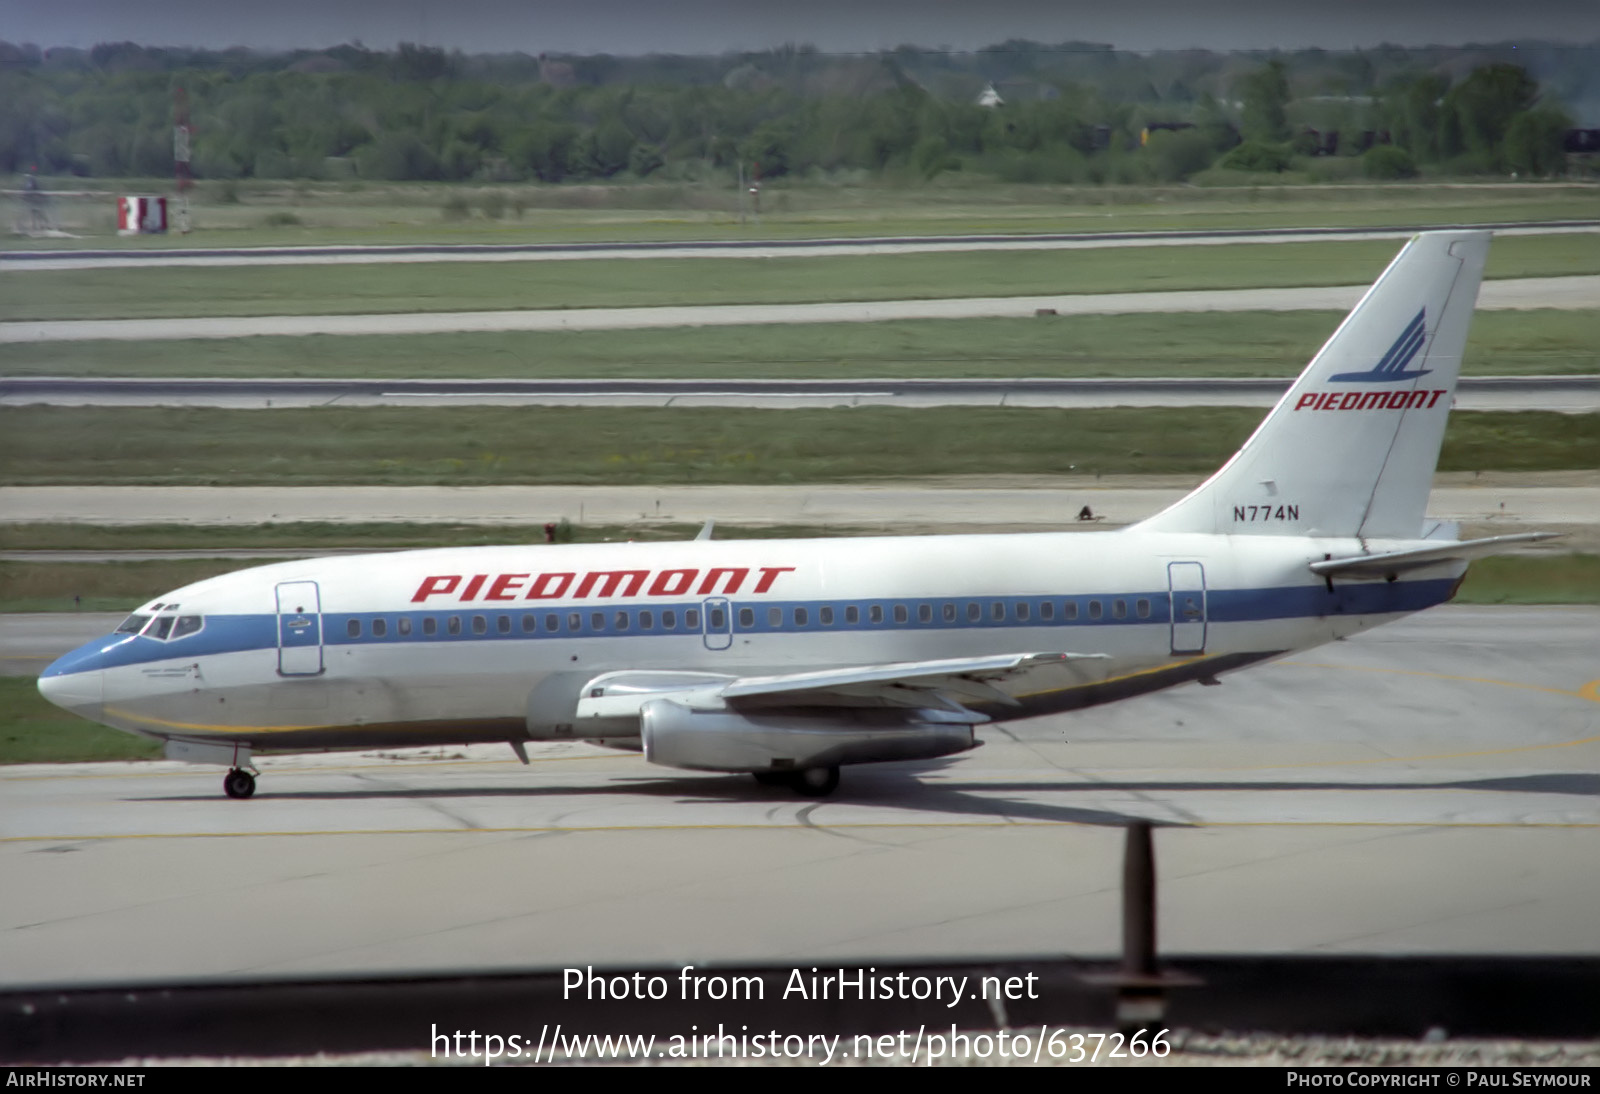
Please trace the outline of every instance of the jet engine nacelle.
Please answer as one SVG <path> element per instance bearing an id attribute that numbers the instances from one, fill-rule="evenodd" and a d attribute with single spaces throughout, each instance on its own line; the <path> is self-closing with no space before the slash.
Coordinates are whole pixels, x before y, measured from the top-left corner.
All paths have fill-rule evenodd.
<path id="1" fill-rule="evenodd" d="M 701 770 L 743 772 L 783 771 L 861 763 L 932 758 L 968 750 L 977 745 L 971 724 L 940 724 L 908 719 L 888 712 L 831 713 L 815 716 L 793 713 L 749 714 L 728 710 L 694 710 L 664 697 L 646 702 L 640 709 L 640 727 L 646 760 L 664 766 Z M 937 719 L 940 712 L 927 711 L 915 713 Z"/>

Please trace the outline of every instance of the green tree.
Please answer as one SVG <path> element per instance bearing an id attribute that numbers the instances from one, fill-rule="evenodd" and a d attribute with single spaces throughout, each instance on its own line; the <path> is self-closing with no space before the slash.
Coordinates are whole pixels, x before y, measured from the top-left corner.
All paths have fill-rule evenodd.
<path id="1" fill-rule="evenodd" d="M 1275 142 L 1284 140 L 1288 134 L 1285 110 L 1289 97 L 1286 68 L 1282 61 L 1274 60 L 1241 79 L 1239 89 L 1243 105 L 1242 133 L 1247 140 Z"/>
<path id="2" fill-rule="evenodd" d="M 1150 134 L 1144 151 L 1158 180 L 1168 182 L 1181 182 L 1210 165 L 1216 156 L 1208 137 L 1197 128 L 1177 131 L 1160 130 Z"/>
<path id="3" fill-rule="evenodd" d="M 1562 111 L 1549 107 L 1540 107 L 1517 114 L 1511 121 L 1507 129 L 1504 145 L 1505 160 L 1511 169 L 1522 175 L 1548 176 L 1558 173 L 1565 165 L 1563 142 L 1566 130 L 1572 127 L 1572 120 Z"/>
<path id="4" fill-rule="evenodd" d="M 1362 157 L 1362 166 L 1364 174 L 1369 178 L 1382 179 L 1397 179 L 1414 177 L 1417 173 L 1417 169 L 1411 156 L 1402 148 L 1392 145 L 1381 145 L 1368 150 Z"/>
<path id="5" fill-rule="evenodd" d="M 1287 146 L 1254 140 L 1246 140 L 1226 155 L 1221 162 L 1221 166 L 1236 170 L 1259 173 L 1284 171 L 1290 166 L 1291 158 Z"/>
<path id="6" fill-rule="evenodd" d="M 1532 108 L 1538 97 L 1538 84 L 1519 65 L 1493 64 L 1476 69 L 1446 96 L 1444 107 L 1454 118 L 1458 126 L 1462 147 L 1485 169 L 1504 170 L 1506 165 L 1504 141 L 1513 119 L 1518 115 Z"/>
<path id="7" fill-rule="evenodd" d="M 1409 151 L 1415 159 L 1431 162 L 1442 158 L 1441 127 L 1442 104 L 1451 84 L 1445 76 L 1430 73 L 1418 76 L 1391 87 L 1383 97 L 1380 114 L 1395 144 Z"/>

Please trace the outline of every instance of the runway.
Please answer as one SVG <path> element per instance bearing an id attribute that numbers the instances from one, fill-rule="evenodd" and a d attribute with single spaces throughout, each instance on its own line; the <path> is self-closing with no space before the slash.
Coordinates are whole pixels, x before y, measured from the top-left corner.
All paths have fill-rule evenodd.
<path id="1" fill-rule="evenodd" d="M 543 746 L 524 769 L 500 746 L 422 756 L 267 758 L 255 800 L 224 800 L 217 769 L 164 764 L 0 768 L 0 977 L 6 985 L 542 966 L 896 960 L 1024 954 L 1107 955 L 1119 946 L 1120 826 L 1134 816 L 1156 820 L 1163 949 L 1169 953 L 1598 953 L 1600 828 L 1600 608 L 1445 608 L 1224 680 L 1079 713 L 986 730 L 987 746 L 944 762 L 850 769 L 836 798 L 806 801 L 757 787 L 747 777 L 678 773 L 582 745 Z"/>
<path id="2" fill-rule="evenodd" d="M 1267 229 L 959 235 L 776 240 L 662 241 L 631 243 L 543 244 L 424 244 L 381 246 L 312 246 L 237 248 L 166 248 L 147 250 L 0 251 L 0 271 L 334 264 L 543 261 L 669 258 L 747 259 L 995 251 L 1092 249 L 1128 247 L 1359 241 L 1401 239 L 1431 228 L 1472 227 L 1491 229 L 1501 235 L 1593 234 L 1600 231 L 1600 223 L 1589 221 L 1546 222 L 1402 227 Z"/>
<path id="3" fill-rule="evenodd" d="M 772 305 L 721 305 L 398 313 L 382 314 L 35 321 L 19 320 L 0 322 L 0 344 L 97 340 L 219 339 L 263 335 L 393 335 L 496 331 L 555 331 L 1006 317 L 1029 317 L 1046 310 L 1059 315 L 1124 314 L 1212 311 L 1350 310 L 1361 298 L 1368 286 L 1342 286 L 901 300 Z M 1600 275 L 1572 276 L 1484 281 L 1477 303 L 1479 309 L 1600 308 Z"/>
<path id="4" fill-rule="evenodd" d="M 186 378 L 0 377 L 0 405 L 117 406 L 197 406 L 236 409 L 276 409 L 333 406 L 429 406 L 496 405 L 700 407 L 712 406 L 789 409 L 871 406 L 927 407 L 948 405 L 1083 408 L 1115 406 L 1273 406 L 1292 381 L 1285 379 L 1196 379 L 1192 378 L 1088 379 L 1026 378 L 1011 379 L 707 380 L 524 380 L 520 379 L 340 380 L 293 378 Z M 1469 377 L 1458 382 L 1457 410 L 1544 410 L 1568 413 L 1600 412 L 1600 377 L 1592 376 Z"/>

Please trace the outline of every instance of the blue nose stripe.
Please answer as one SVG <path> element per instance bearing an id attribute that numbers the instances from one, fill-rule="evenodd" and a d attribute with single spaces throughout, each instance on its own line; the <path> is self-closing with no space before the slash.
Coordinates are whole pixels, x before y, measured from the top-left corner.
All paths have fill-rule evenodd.
<path id="1" fill-rule="evenodd" d="M 62 656 L 50 664 L 40 675 L 40 679 L 101 670 L 107 666 L 109 652 L 135 640 L 135 636 L 129 635 L 113 634 L 92 641 Z"/>

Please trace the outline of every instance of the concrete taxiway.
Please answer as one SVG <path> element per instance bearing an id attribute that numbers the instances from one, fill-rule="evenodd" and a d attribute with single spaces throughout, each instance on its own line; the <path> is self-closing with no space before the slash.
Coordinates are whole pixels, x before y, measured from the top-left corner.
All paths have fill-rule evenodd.
<path id="1" fill-rule="evenodd" d="M 1177 246 L 1402 240 L 1427 226 L 1404 227 L 1201 230 L 920 236 L 778 240 L 662 241 L 627 243 L 342 245 L 238 248 L 166 248 L 142 250 L 0 251 L 0 271 L 139 268 L 471 262 L 573 261 L 604 259 L 753 259 L 995 251 L 1066 250 L 1162 246 Z M 1600 224 L 1588 220 L 1474 225 L 1502 236 L 1588 234 L 1600 233 Z"/>
<path id="2" fill-rule="evenodd" d="M 0 778 L 0 982 L 69 984 L 158 978 L 537 966 L 872 961 L 1012 954 L 1106 955 L 1119 947 L 1120 826 L 1132 817 L 1156 820 L 1162 945 L 1167 952 L 1600 954 L 1600 875 L 1593 867 L 1600 845 L 1600 608 L 1444 608 L 1202 688 L 1195 686 L 1085 712 L 987 729 L 985 748 L 937 763 L 848 769 L 839 795 L 818 802 L 758 787 L 748 777 L 679 773 L 579 744 L 540 747 L 526 769 L 498 745 L 424 755 L 263 759 L 259 796 L 243 803 L 221 797 L 219 770 L 166 764 L 11 767 Z"/>
<path id="3" fill-rule="evenodd" d="M 23 320 L 0 322 L 0 344 L 94 340 L 218 339 L 259 336 L 346 335 L 397 335 L 484 331 L 561 331 L 806 323 L 871 322 L 892 320 L 1027 317 L 1043 311 L 1063 315 L 1312 310 L 1349 311 L 1361 298 L 1368 286 L 1336 286 L 841 302 L 801 304 L 672 306 L 230 317 L 65 320 Z M 1476 304 L 1479 309 L 1600 308 L 1600 274 L 1485 281 Z"/>
<path id="4" fill-rule="evenodd" d="M 378 406 L 426 407 L 476 405 L 723 407 L 790 409 L 877 406 L 918 407 L 951 406 L 1069 407 L 1146 406 L 1274 406 L 1290 384 L 1288 379 L 1252 378 L 1092 378 L 757 380 L 402 379 L 0 377 L 0 405 L 125 406 L 196 406 L 241 409 Z M 1469 377 L 1459 381 L 1455 406 L 1461 410 L 1539 410 L 1574 413 L 1600 412 L 1600 376 Z"/>
<path id="5" fill-rule="evenodd" d="M 1072 518 L 1086 503 L 1110 527 L 1146 518 L 1180 498 L 1196 485 L 1196 478 L 1125 476 L 1000 477 L 972 476 L 935 480 L 793 485 L 525 486 L 443 487 L 178 487 L 114 486 L 0 487 L 0 521 L 117 524 L 167 523 L 233 525 L 273 522 L 443 522 L 539 525 L 564 518 L 580 524 L 697 523 L 709 518 L 728 524 L 958 530 L 1076 527 Z M 1445 473 L 1436 477 L 1429 516 L 1511 531 L 1600 523 L 1600 485 L 1593 472 L 1549 472 L 1529 475 Z"/>

